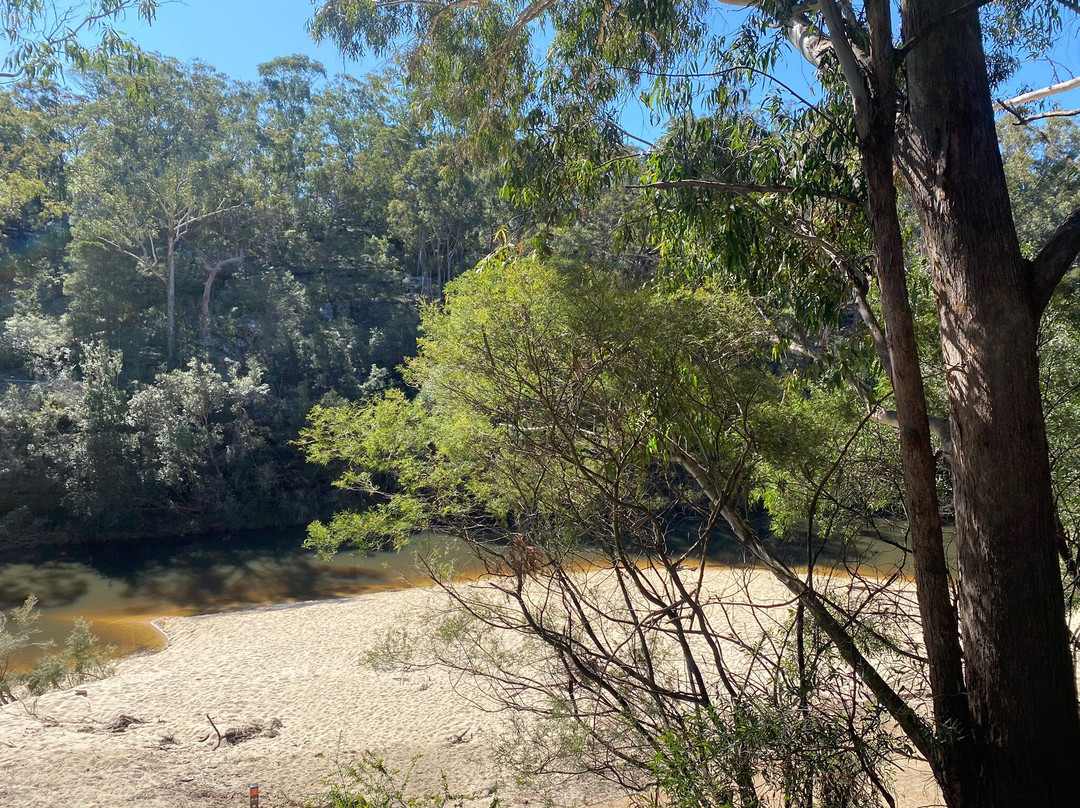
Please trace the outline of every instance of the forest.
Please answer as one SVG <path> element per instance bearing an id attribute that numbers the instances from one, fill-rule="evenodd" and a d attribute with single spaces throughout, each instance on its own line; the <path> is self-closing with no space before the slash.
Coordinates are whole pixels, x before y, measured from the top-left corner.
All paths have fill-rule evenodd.
<path id="1" fill-rule="evenodd" d="M 474 264 L 491 248 L 501 216 L 495 174 L 465 164 L 447 136 L 420 125 L 403 88 L 390 77 L 334 78 L 307 57 L 284 57 L 260 66 L 258 84 L 236 83 L 207 66 L 156 58 L 135 76 L 116 64 L 82 73 L 66 86 L 9 87 L 3 94 L 2 342 L 0 348 L 0 546 L 90 538 L 141 537 L 307 524 L 334 504 L 326 476 L 305 462 L 294 441 L 312 404 L 358 399 L 396 383 L 398 364 L 415 349 L 419 301 L 437 299 L 446 281 Z"/>
<path id="2" fill-rule="evenodd" d="M 77 81 L 44 86 L 65 37 L 26 52 L 4 97 L 3 409 L 0 415 L 0 538 L 3 543 L 308 524 L 307 545 L 324 554 L 406 547 L 422 531 L 455 536 L 485 570 L 479 585 L 462 583 L 451 560 L 433 554 L 421 562 L 455 608 L 414 634 L 391 631 L 366 653 L 370 666 L 407 672 L 436 666 L 478 679 L 488 699 L 522 717 L 500 754 L 526 775 L 591 775 L 669 806 L 729 808 L 895 805 L 893 776 L 922 764 L 948 807 L 1070 804 L 1080 740 L 1075 619 L 1080 591 L 1080 124 L 1054 97 L 1077 78 L 1032 93 L 1015 79 L 1032 60 L 1054 61 L 1059 40 L 1076 32 L 1077 5 L 1066 0 L 744 2 L 331 0 L 315 9 L 309 33 L 348 54 L 389 57 L 400 70 L 362 79 L 332 76 L 305 56 L 264 63 L 257 84 L 236 83 L 205 65 L 145 55 L 104 34 L 100 50 L 66 52 Z M 641 102 L 656 136 L 628 131 L 624 108 Z"/>

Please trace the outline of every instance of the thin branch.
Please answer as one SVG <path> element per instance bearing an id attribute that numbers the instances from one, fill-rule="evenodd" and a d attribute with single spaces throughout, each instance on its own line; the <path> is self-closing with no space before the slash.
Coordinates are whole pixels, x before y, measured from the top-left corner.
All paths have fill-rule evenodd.
<path id="1" fill-rule="evenodd" d="M 206 717 L 210 723 L 217 737 L 217 739 L 214 748 L 216 750 L 220 747 L 223 737 L 210 715 L 206 713 Z"/>
<path id="2" fill-rule="evenodd" d="M 1059 118 L 1074 117 L 1080 115 L 1080 109 L 1068 110 L 1063 110 L 1057 109 L 1047 112 L 1034 115 L 1025 115 L 1015 107 L 1007 106 L 1003 104 L 1003 108 L 1017 119 L 1013 123 L 1014 126 L 1023 126 L 1039 120 L 1054 118 Z"/>
<path id="3" fill-rule="evenodd" d="M 722 508 L 722 514 L 741 544 L 770 570 L 783 585 L 796 595 L 835 646 L 838 652 L 884 707 L 911 742 L 928 761 L 936 761 L 936 748 L 932 731 L 925 722 L 897 692 L 884 680 L 871 663 L 861 652 L 843 626 L 829 610 L 816 591 L 808 587 L 800 577 L 769 550 L 758 538 L 753 528 L 729 502 Z M 695 480 L 709 499 L 719 495 L 709 478 L 708 472 L 691 457 L 674 444 L 674 452 L 680 464 Z"/>
<path id="4" fill-rule="evenodd" d="M 849 138 L 847 130 L 836 117 L 830 114 L 798 92 L 791 86 L 767 71 L 748 65 L 736 65 L 731 67 L 705 72 L 655 72 L 642 69 L 637 69 L 638 73 L 654 78 L 681 79 L 719 78 L 730 74 L 743 72 L 753 75 L 758 75 L 779 86 L 807 108 L 812 109 L 828 121 L 840 132 Z M 621 69 L 618 65 L 612 64 L 613 69 Z"/>

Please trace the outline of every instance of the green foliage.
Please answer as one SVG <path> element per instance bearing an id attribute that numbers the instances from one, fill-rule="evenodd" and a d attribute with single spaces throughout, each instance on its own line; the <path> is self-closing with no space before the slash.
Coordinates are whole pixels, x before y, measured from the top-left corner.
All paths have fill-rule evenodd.
<path id="1" fill-rule="evenodd" d="M 768 791 L 782 795 L 788 805 L 816 805 L 826 808 L 879 804 L 874 782 L 867 775 L 866 763 L 888 751 L 892 741 L 872 712 L 862 717 L 869 725 L 860 727 L 858 733 L 826 714 L 793 703 L 768 705 L 754 704 L 753 708 L 722 716 L 711 710 L 688 721 L 688 725 L 665 735 L 652 767 L 670 804 L 682 808 L 720 808 L 739 804 L 740 766 L 752 759 L 760 768 Z M 865 739 L 869 735 L 880 748 L 873 748 Z"/>
<path id="2" fill-rule="evenodd" d="M 71 334 L 56 319 L 29 312 L 16 312 L 3 323 L 3 344 L 9 354 L 6 364 L 10 366 L 21 367 L 36 378 L 53 378 L 71 366 Z"/>
<path id="3" fill-rule="evenodd" d="M 33 638 L 39 631 L 35 625 L 39 615 L 36 609 L 37 599 L 31 594 L 26 599 L 22 606 L 12 609 L 7 615 L 0 611 L 0 705 L 14 700 L 13 687 L 21 682 L 22 677 L 13 671 L 11 665 L 14 657 L 28 648 L 36 646 L 42 648 L 42 643 L 35 643 Z"/>
<path id="4" fill-rule="evenodd" d="M 75 620 L 74 627 L 68 636 L 61 652 L 44 656 L 25 677 L 25 683 L 30 696 L 39 696 L 50 690 L 68 688 L 110 675 L 116 648 L 111 645 L 103 647 L 98 644 L 98 639 L 91 631 L 91 624 L 80 617 Z"/>
<path id="5" fill-rule="evenodd" d="M 384 760 L 368 750 L 359 760 L 349 763 L 339 763 L 336 772 L 322 781 L 328 790 L 323 794 L 305 801 L 306 808 L 462 808 L 467 799 L 463 796 L 450 793 L 444 774 L 439 792 L 416 794 L 409 789 L 413 768 L 419 758 L 413 758 L 406 771 L 391 768 Z M 494 808 L 498 803 L 497 797 L 491 801 L 490 808 Z"/>
<path id="6" fill-rule="evenodd" d="M 7 46 L 0 79 L 48 79 L 63 73 L 65 65 L 80 67 L 107 64 L 121 58 L 131 70 L 143 67 L 141 52 L 116 25 L 133 9 L 141 19 L 150 22 L 154 19 L 158 3 L 154 0 L 96 0 L 71 7 L 48 0 L 4 0 L 4 24 L 0 30 L 0 38 Z"/>
<path id="7" fill-rule="evenodd" d="M 327 473 L 305 463 L 293 441 L 309 407 L 323 399 L 365 399 L 399 383 L 395 369 L 416 347 L 418 291 L 435 298 L 449 279 L 475 264 L 488 248 L 498 209 L 496 178 L 478 166 L 466 172 L 448 137 L 423 130 L 405 91 L 391 74 L 358 80 L 333 76 L 305 57 L 285 57 L 263 65 L 258 84 L 235 83 L 204 64 L 151 58 L 151 72 L 135 76 L 118 63 L 80 67 L 81 95 L 38 87 L 0 96 L 0 163 L 6 161 L 0 308 L 0 534 L 4 543 L 38 541 L 60 534 L 106 536 L 233 529 L 308 522 L 342 496 L 326 492 Z"/>
<path id="8" fill-rule="evenodd" d="M 1009 183 L 1014 218 L 1022 246 L 1030 256 L 1037 252 L 1057 227 L 1080 203 L 1080 124 L 1070 118 L 1051 118 L 1036 126 L 1013 125 L 1007 117 L 998 127 L 1006 176 Z"/>
<path id="9" fill-rule="evenodd" d="M 235 108 L 241 96 L 224 78 L 200 63 L 183 67 L 173 60 L 160 59 L 149 74 L 136 78 L 101 72 L 85 75 L 91 98 L 79 111 L 84 147 L 72 165 L 73 235 L 77 249 L 103 249 L 127 260 L 138 271 L 165 284 L 167 306 L 166 335 L 167 360 L 175 360 L 175 290 L 178 261 L 185 259 L 208 273 L 220 261 L 242 255 L 250 223 L 248 209 L 255 192 L 245 186 L 245 162 L 252 151 Z M 131 101 L 137 85 L 141 100 L 136 104 Z"/>
<path id="10" fill-rule="evenodd" d="M 265 439 L 248 415 L 248 410 L 258 404 L 269 392 L 251 376 L 239 376 L 235 367 L 224 377 L 197 359 L 192 359 L 187 369 L 159 375 L 154 384 L 142 386 L 129 399 L 127 421 L 136 433 L 139 453 L 150 461 L 142 465 L 140 472 L 172 491 L 190 491 L 211 475 L 221 478 L 224 466 L 242 463 L 248 455 L 263 444 Z"/>
<path id="11" fill-rule="evenodd" d="M 31 94 L 1 93 L 0 98 L 0 222 L 2 226 L 2 246 L 8 249 L 13 238 L 17 242 L 26 236 L 33 228 L 63 214 L 66 209 L 63 199 L 63 143 L 55 125 L 55 117 L 48 114 Z M 49 104 L 49 93 L 42 93 L 41 100 Z"/>
<path id="12" fill-rule="evenodd" d="M 336 484 L 369 497 L 371 507 L 311 526 L 310 542 L 325 552 L 345 543 L 369 549 L 388 539 L 399 545 L 411 530 L 472 524 L 515 525 L 534 518 L 555 536 L 596 538 L 589 523 L 615 505 L 659 514 L 703 507 L 691 483 L 672 470 L 682 453 L 696 457 L 712 476 L 710 482 L 737 497 L 763 498 L 782 530 L 802 518 L 829 476 L 821 473 L 850 438 L 858 417 L 856 403 L 826 388 L 804 386 L 787 394 L 783 378 L 768 367 L 769 326 L 746 300 L 712 285 L 671 290 L 644 287 L 602 267 L 560 270 L 537 257 L 519 257 L 510 248 L 449 286 L 446 307 L 425 310 L 420 355 L 406 366 L 406 378 L 421 392 L 412 400 L 396 391 L 367 404 L 315 408 L 302 438 L 310 460 L 324 464 L 345 464 Z M 862 514 L 891 500 L 891 491 L 848 484 L 866 470 L 854 464 L 836 485 L 858 499 Z M 869 436 L 852 451 L 852 458 L 879 455 L 880 447 Z"/>
<path id="13" fill-rule="evenodd" d="M 33 638 L 40 630 L 35 626 L 40 614 L 36 611 L 37 599 L 30 594 L 23 604 L 6 615 L 0 611 L 0 705 L 16 699 L 12 689 L 23 684 L 31 696 L 39 696 L 49 690 L 71 687 L 90 680 L 103 678 L 111 673 L 115 646 L 100 646 L 91 631 L 91 624 L 81 618 L 76 619 L 73 628 L 60 652 L 43 656 L 28 674 L 13 672 L 11 665 L 13 658 L 28 648 L 48 648 L 52 643 L 35 642 Z"/>

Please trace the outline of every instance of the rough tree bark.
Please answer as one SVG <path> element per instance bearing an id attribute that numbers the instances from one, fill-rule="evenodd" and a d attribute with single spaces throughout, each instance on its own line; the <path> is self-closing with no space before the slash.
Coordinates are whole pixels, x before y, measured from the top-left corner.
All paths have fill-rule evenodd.
<path id="1" fill-rule="evenodd" d="M 919 214 L 931 262 L 940 319 L 950 409 L 959 573 L 959 606 L 975 770 L 973 787 L 946 798 L 951 806 L 1067 805 L 1076 801 L 1073 773 L 1080 758 L 1080 723 L 1055 542 L 1055 524 L 1047 446 L 1040 393 L 1036 341 L 1040 311 L 1031 264 L 1022 258 L 1013 221 L 995 129 L 977 6 L 960 0 L 904 0 L 901 11 L 905 35 L 914 45 L 905 54 L 909 111 L 901 164 Z"/>

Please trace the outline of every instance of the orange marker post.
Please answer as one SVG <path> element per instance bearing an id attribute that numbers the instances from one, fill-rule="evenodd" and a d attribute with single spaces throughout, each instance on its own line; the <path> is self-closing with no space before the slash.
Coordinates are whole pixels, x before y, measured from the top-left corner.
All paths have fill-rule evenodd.
<path id="1" fill-rule="evenodd" d="M 250 800 L 250 808 L 259 808 L 259 783 L 252 783 L 249 790 Z"/>

